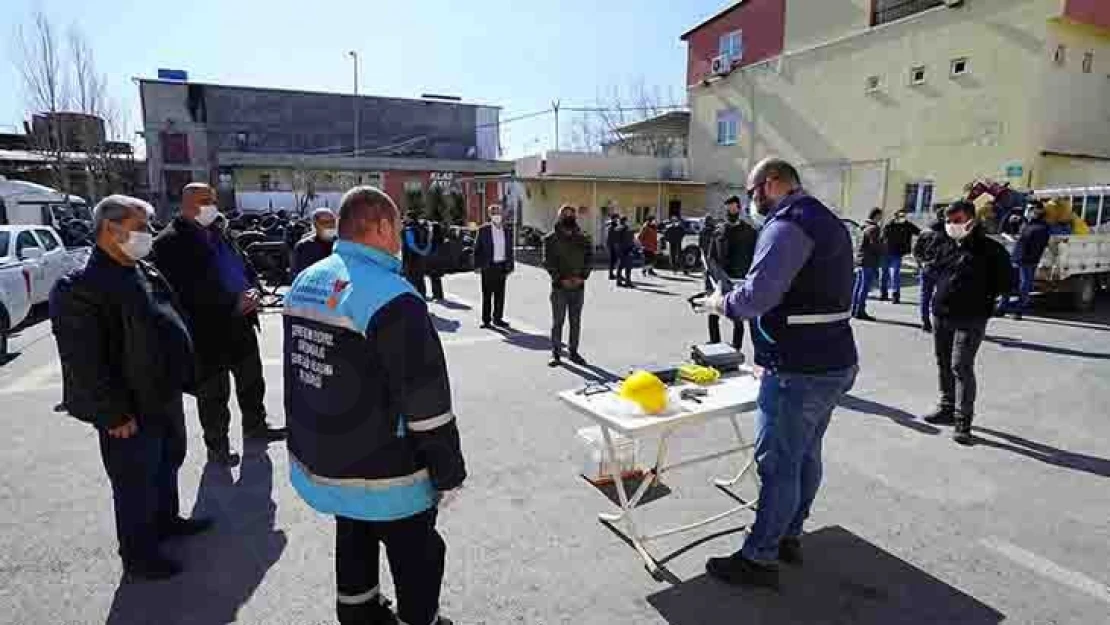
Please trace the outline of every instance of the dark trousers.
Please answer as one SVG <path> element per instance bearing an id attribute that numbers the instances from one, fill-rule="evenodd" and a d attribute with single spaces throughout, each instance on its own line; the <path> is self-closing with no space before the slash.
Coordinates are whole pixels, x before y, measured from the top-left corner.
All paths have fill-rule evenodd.
<path id="1" fill-rule="evenodd" d="M 881 260 L 880 271 L 880 292 L 883 299 L 887 299 L 888 293 L 892 293 L 896 299 L 900 297 L 901 281 L 901 269 L 903 261 L 903 256 L 899 255 L 887 255 Z"/>
<path id="2" fill-rule="evenodd" d="M 427 299 L 428 295 L 428 291 L 425 278 L 430 280 L 433 299 L 444 299 L 442 276 L 438 274 L 427 274 L 423 271 L 411 269 L 405 270 L 405 277 L 413 286 L 422 298 Z"/>
<path id="3" fill-rule="evenodd" d="M 200 384 L 197 389 L 198 416 L 204 431 L 204 439 L 208 449 L 228 449 L 228 436 L 231 417 L 229 405 L 231 390 L 231 377 L 234 376 L 237 401 L 242 415 L 242 429 L 245 434 L 266 426 L 265 384 L 256 331 L 252 328 L 244 328 L 248 335 L 244 358 L 229 366 L 202 367 Z"/>
<path id="4" fill-rule="evenodd" d="M 620 254 L 618 248 L 612 245 L 608 245 L 609 265 L 609 275 L 610 279 L 616 279 L 616 271 L 620 261 Z"/>
<path id="5" fill-rule="evenodd" d="M 931 325 L 931 304 L 936 287 L 937 278 L 927 271 L 922 271 L 919 277 L 919 282 L 921 294 L 920 297 L 919 312 L 923 326 L 928 327 Z"/>
<path id="6" fill-rule="evenodd" d="M 977 383 L 974 369 L 975 359 L 980 346 L 985 337 L 987 320 L 983 319 L 960 320 L 940 317 L 933 317 L 933 334 L 940 389 L 940 408 L 945 409 L 954 409 L 958 411 L 958 417 L 969 423 L 974 414 L 974 405 L 977 393 Z"/>
<path id="7" fill-rule="evenodd" d="M 622 284 L 632 286 L 632 280 L 631 276 L 633 263 L 633 255 L 631 251 L 620 253 L 618 265 L 617 278 L 618 284 Z"/>
<path id="8" fill-rule="evenodd" d="M 672 271 L 677 272 L 681 270 L 686 274 L 686 269 L 682 266 L 681 255 L 682 250 L 680 241 L 678 244 L 668 241 L 668 249 L 671 267 Z"/>
<path id="9" fill-rule="evenodd" d="M 584 302 L 584 288 L 572 289 L 564 289 L 560 287 L 554 287 L 551 294 L 551 300 L 553 320 L 551 338 L 552 351 L 557 356 L 561 351 L 564 320 L 569 316 L 569 353 L 574 354 L 578 353 L 581 327 L 581 315 Z"/>
<path id="10" fill-rule="evenodd" d="M 742 347 L 745 332 L 743 319 L 732 319 L 733 331 L 731 345 L 739 351 Z M 709 343 L 721 343 L 720 317 L 716 315 L 709 315 L 708 320 Z"/>
<path id="11" fill-rule="evenodd" d="M 165 407 L 163 415 L 138 416 L 138 431 L 127 439 L 112 438 L 105 429 L 98 429 L 101 458 L 112 488 L 119 552 L 125 564 L 142 563 L 157 555 L 159 529 L 179 514 L 178 471 L 186 455 L 186 437 L 182 399 L 178 398 Z"/>
<path id="12" fill-rule="evenodd" d="M 504 263 L 496 263 L 481 271 L 482 306 L 481 313 L 483 323 L 488 324 L 493 320 L 500 322 L 504 321 L 504 305 L 508 272 Z"/>
<path id="13" fill-rule="evenodd" d="M 654 265 L 655 267 L 657 253 L 653 251 L 644 250 L 644 259 L 643 274 L 647 275 L 650 274 L 654 274 Z"/>
<path id="14" fill-rule="evenodd" d="M 338 619 L 341 625 L 372 625 L 394 621 L 384 620 L 379 600 L 379 576 L 380 546 L 384 545 L 396 593 L 398 615 L 403 622 L 414 624 L 431 624 L 437 615 L 445 560 L 445 543 L 435 528 L 437 509 L 433 508 L 420 514 L 396 521 L 378 522 L 336 517 L 336 570 Z"/>
<path id="15" fill-rule="evenodd" d="M 867 299 L 878 277 L 879 270 L 875 267 L 857 267 L 856 272 L 855 281 L 853 289 L 852 308 L 852 316 L 858 316 L 862 314 L 866 314 L 866 309 Z"/>

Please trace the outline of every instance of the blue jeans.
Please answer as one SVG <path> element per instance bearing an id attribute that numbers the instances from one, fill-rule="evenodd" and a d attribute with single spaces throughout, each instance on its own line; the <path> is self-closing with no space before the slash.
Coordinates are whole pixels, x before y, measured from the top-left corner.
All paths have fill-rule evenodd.
<path id="1" fill-rule="evenodd" d="M 1035 277 L 1037 266 L 1033 265 L 1015 265 L 1014 268 L 1018 275 L 1019 292 L 1017 302 L 1013 301 L 1013 296 L 1007 296 L 1000 308 L 1004 312 L 1027 312 L 1030 306 Z"/>
<path id="2" fill-rule="evenodd" d="M 919 276 L 920 296 L 919 312 L 923 325 L 927 326 L 931 325 L 931 304 L 936 287 L 937 280 L 935 276 L 926 271 L 922 271 Z"/>
<path id="3" fill-rule="evenodd" d="M 851 312 L 853 316 L 857 316 L 866 312 L 866 306 L 867 298 L 874 285 L 877 278 L 879 269 L 874 267 L 859 267 L 856 271 L 856 275 L 853 293 L 852 306 Z"/>
<path id="4" fill-rule="evenodd" d="M 888 255 L 883 257 L 880 269 L 881 273 L 880 294 L 885 298 L 888 293 L 893 293 L 896 297 L 900 296 L 901 269 L 903 256 Z"/>
<path id="5" fill-rule="evenodd" d="M 853 386 L 859 367 L 853 367 L 821 374 L 765 373 L 762 378 L 758 403 L 755 452 L 761 484 L 756 519 L 741 551 L 743 557 L 762 562 L 776 562 L 779 542 L 783 537 L 799 537 L 822 480 L 822 442 L 834 409 L 843 396 Z"/>

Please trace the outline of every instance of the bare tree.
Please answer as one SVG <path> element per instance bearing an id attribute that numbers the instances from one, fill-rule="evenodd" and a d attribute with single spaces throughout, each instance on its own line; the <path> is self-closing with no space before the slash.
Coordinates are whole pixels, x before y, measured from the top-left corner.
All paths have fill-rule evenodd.
<path id="1" fill-rule="evenodd" d="M 623 90 L 612 85 L 603 92 L 599 91 L 594 105 L 570 110 L 577 114 L 571 119 L 570 134 L 570 145 L 576 150 L 594 152 L 609 150 L 669 157 L 671 148 L 670 139 L 647 134 L 631 136 L 625 134 L 620 130 L 626 125 L 645 120 L 679 108 L 673 91 L 669 90 L 665 93 L 659 86 L 649 88 L 642 78 Z"/>
<path id="2" fill-rule="evenodd" d="M 68 83 L 64 65 L 63 54 L 53 25 L 43 11 L 39 10 L 34 14 L 29 26 L 17 26 L 15 40 L 17 53 L 14 57 L 16 68 L 22 80 L 28 108 L 32 111 L 53 114 L 65 109 L 69 103 Z M 66 147 L 61 129 L 57 124 L 50 124 L 45 135 L 29 132 L 34 149 L 48 156 L 54 186 L 64 191 L 69 192 L 69 176 Z"/>

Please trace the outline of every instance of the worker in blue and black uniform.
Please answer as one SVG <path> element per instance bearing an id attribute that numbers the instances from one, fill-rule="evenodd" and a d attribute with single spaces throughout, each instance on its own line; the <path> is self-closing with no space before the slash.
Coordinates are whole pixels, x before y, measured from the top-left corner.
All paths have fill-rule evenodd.
<path id="1" fill-rule="evenodd" d="M 853 283 L 853 249 L 849 233 L 835 214 L 802 189 L 797 171 L 791 164 L 778 159 L 765 159 L 752 170 L 747 184 L 754 219 L 766 222 L 759 234 L 750 272 L 727 293 L 715 293 L 706 298 L 705 312 L 741 319 L 752 319 L 755 360 L 761 378 L 757 412 L 755 453 L 761 485 L 756 518 L 742 549 L 731 556 L 708 560 L 708 574 L 730 584 L 778 587 L 778 561 L 800 565 L 802 528 L 820 486 L 822 471 L 822 440 L 836 405 L 853 385 L 857 374 L 858 354 L 850 324 Z"/>
<path id="2" fill-rule="evenodd" d="M 402 255 L 404 275 L 423 298 L 427 299 L 426 277 L 430 278 L 432 285 L 432 298 L 438 300 L 444 299 L 441 276 L 429 274 L 431 258 L 436 248 L 435 228 L 432 223 L 420 218 L 416 211 L 410 211 L 403 229 Z"/>
<path id="3" fill-rule="evenodd" d="M 452 404 L 444 352 L 423 300 L 400 274 L 401 227 L 398 210 L 390 198 L 377 188 L 362 186 L 346 192 L 339 210 L 338 237 L 333 254 L 299 274 L 284 302 L 284 372 L 292 485 L 313 509 L 336 518 L 336 571 L 338 620 L 342 625 L 395 624 L 394 616 L 379 591 L 379 548 L 384 545 L 397 595 L 397 617 L 405 623 L 449 625 L 451 621 L 437 615 L 444 567 L 445 543 L 435 528 L 438 511 L 452 499 L 466 476 Z"/>

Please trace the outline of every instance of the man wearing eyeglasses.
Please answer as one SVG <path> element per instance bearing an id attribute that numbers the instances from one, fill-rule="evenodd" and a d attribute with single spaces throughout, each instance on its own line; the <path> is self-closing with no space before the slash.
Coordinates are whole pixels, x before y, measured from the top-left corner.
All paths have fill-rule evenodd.
<path id="1" fill-rule="evenodd" d="M 705 312 L 737 319 L 752 319 L 755 360 L 762 381 L 758 400 L 756 454 L 761 487 L 755 522 L 741 550 L 730 556 L 710 559 L 707 564 L 709 575 L 732 585 L 778 587 L 779 580 L 778 562 L 800 565 L 802 527 L 820 485 L 822 440 L 835 406 L 856 381 L 858 355 L 849 321 L 853 286 L 853 250 L 849 233 L 835 214 L 803 190 L 795 167 L 780 159 L 770 158 L 759 163 L 751 172 L 747 185 L 753 218 L 765 222 L 757 240 L 754 259 L 746 277 L 726 293 L 715 293 L 706 299 Z"/>

